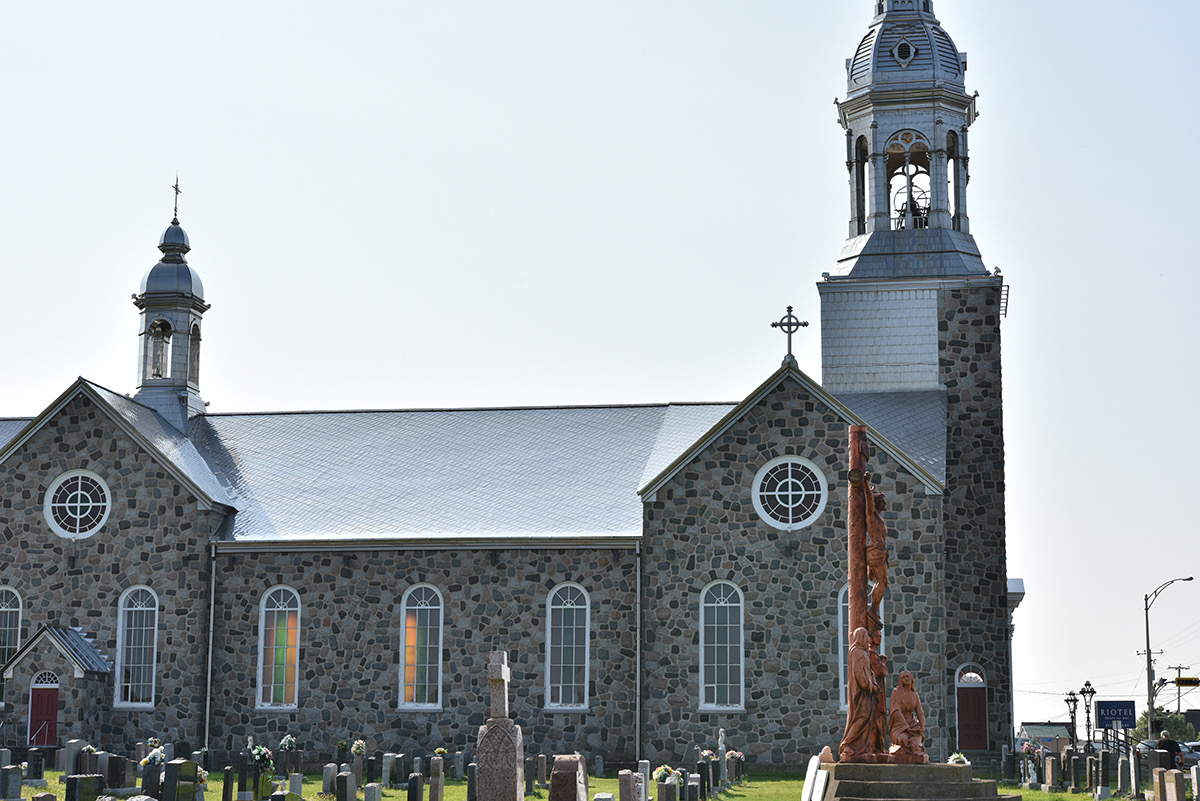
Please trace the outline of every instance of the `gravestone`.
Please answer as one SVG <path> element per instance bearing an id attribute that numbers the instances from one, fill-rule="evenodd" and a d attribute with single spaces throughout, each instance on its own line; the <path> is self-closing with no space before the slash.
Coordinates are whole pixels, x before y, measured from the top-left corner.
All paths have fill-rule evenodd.
<path id="1" fill-rule="evenodd" d="M 12 764 L 11 752 L 10 749 L 4 748 L 0 748 L 0 768 L 6 767 Z"/>
<path id="2" fill-rule="evenodd" d="M 817 773 L 821 770 L 820 756 L 813 756 L 809 761 L 806 772 L 802 793 L 801 801 L 812 801 L 812 792 L 815 787 L 815 781 Z M 703 787 L 703 774 L 700 780 Z"/>
<path id="3" fill-rule="evenodd" d="M 1166 780 L 1167 768 L 1157 767 L 1152 769 L 1151 774 L 1152 789 L 1154 801 L 1166 801 L 1167 794 L 1166 785 Z"/>
<path id="4" fill-rule="evenodd" d="M 29 748 L 27 755 L 28 770 L 25 776 L 26 780 L 44 780 L 44 765 L 45 755 L 43 750 L 39 748 Z"/>
<path id="5" fill-rule="evenodd" d="M 224 767 L 223 778 L 222 801 L 233 801 L 236 782 L 236 772 L 233 766 L 229 765 Z"/>
<path id="6" fill-rule="evenodd" d="M 609 793 L 597 793 L 594 797 L 593 801 L 614 801 L 613 794 Z"/>
<path id="7" fill-rule="evenodd" d="M 598 778 L 606 778 L 605 773 L 605 768 L 603 755 L 596 755 L 593 760 L 594 770 L 594 775 Z"/>
<path id="8" fill-rule="evenodd" d="M 814 786 L 813 790 L 812 801 L 823 801 L 828 787 L 830 774 L 827 770 L 819 770 L 814 780 Z"/>
<path id="9" fill-rule="evenodd" d="M 3 801 L 20 800 L 21 796 L 22 780 L 22 774 L 21 769 L 17 766 L 9 765 L 0 768 L 0 798 Z"/>
<path id="10" fill-rule="evenodd" d="M 303 796 L 303 787 L 304 775 L 301 773 L 290 773 L 289 778 L 288 793 L 299 796 Z"/>
<path id="11" fill-rule="evenodd" d="M 640 760 L 638 763 L 638 772 L 641 776 L 640 801 L 648 801 L 651 778 L 651 769 L 649 760 Z"/>
<path id="12" fill-rule="evenodd" d="M 1106 750 L 1100 753 L 1099 758 L 1099 785 L 1102 787 L 1108 787 L 1111 783 L 1113 776 L 1113 753 Z"/>
<path id="13" fill-rule="evenodd" d="M 53 793 L 47 792 L 43 792 L 32 795 L 32 801 L 57 801 L 56 797 Z"/>
<path id="14" fill-rule="evenodd" d="M 708 773 L 706 765 L 706 760 L 701 760 L 696 763 L 698 779 L 699 792 L 702 798 L 707 798 L 708 794 Z M 815 756 L 812 760 L 818 760 Z"/>
<path id="15" fill-rule="evenodd" d="M 548 787 L 549 775 L 548 759 L 546 754 L 539 754 L 537 757 L 537 787 L 544 789 Z"/>
<path id="16" fill-rule="evenodd" d="M 1159 750 L 1152 750 L 1147 753 L 1146 762 L 1150 771 L 1160 768 L 1167 770 L 1173 769 L 1173 760 L 1170 752 Z"/>
<path id="17" fill-rule="evenodd" d="M 382 768 L 381 783 L 385 788 L 390 788 L 396 771 L 396 761 L 397 755 L 394 753 L 385 753 L 382 762 Z"/>
<path id="18" fill-rule="evenodd" d="M 464 752 L 459 751 L 454 754 L 454 778 L 457 780 L 462 780 L 465 775 L 465 765 L 466 765 Z"/>
<path id="19" fill-rule="evenodd" d="M 423 801 L 423 775 L 418 773 L 413 773 L 408 777 L 407 794 L 407 801 Z"/>
<path id="20" fill-rule="evenodd" d="M 685 791 L 686 801 L 700 801 L 701 797 L 700 794 L 699 775 L 695 773 L 692 778 L 690 778 Z"/>
<path id="21" fill-rule="evenodd" d="M 121 789 L 125 789 L 125 764 L 126 760 L 121 756 L 116 754 L 111 754 L 108 760 L 106 776 L 106 783 L 109 788 Z"/>
<path id="22" fill-rule="evenodd" d="M 1099 761 L 1097 757 L 1086 757 L 1087 788 L 1092 789 L 1098 788 L 1099 766 Z"/>
<path id="23" fill-rule="evenodd" d="M 524 796 L 530 796 L 534 794 L 535 780 L 535 763 L 533 757 L 529 757 L 525 759 L 524 772 L 524 777 L 525 781 Z"/>
<path id="24" fill-rule="evenodd" d="M 354 775 L 349 771 L 342 771 L 337 774 L 335 778 L 335 801 L 355 801 L 356 797 L 356 789 L 354 781 Z"/>
<path id="25" fill-rule="evenodd" d="M 238 766 L 237 764 L 238 782 L 237 801 L 254 801 L 251 787 L 250 764 L 249 749 L 243 749 L 238 755 Z"/>
<path id="26" fill-rule="evenodd" d="M 104 792 L 104 784 L 103 777 L 95 774 L 87 775 L 72 775 L 66 777 L 64 801 L 95 801 Z"/>
<path id="27" fill-rule="evenodd" d="M 634 772 L 635 792 L 635 797 L 639 799 L 645 798 L 649 798 L 648 788 L 644 779 L 643 773 L 638 772 Z"/>
<path id="28" fill-rule="evenodd" d="M 477 801 L 477 791 L 476 787 L 477 773 L 477 764 L 473 762 L 468 764 L 466 773 L 467 795 L 467 801 Z"/>
<path id="29" fill-rule="evenodd" d="M 629 770 L 621 770 L 618 774 L 618 801 L 640 801 L 636 794 L 637 790 L 634 772 Z"/>
<path id="30" fill-rule="evenodd" d="M 1061 792 L 1061 779 L 1059 761 L 1057 756 L 1049 755 L 1045 761 L 1045 790 L 1048 792 Z"/>
<path id="31" fill-rule="evenodd" d="M 1166 792 L 1165 801 L 1186 801 L 1186 791 L 1187 785 L 1186 774 L 1180 770 L 1174 769 L 1166 772 Z"/>
<path id="32" fill-rule="evenodd" d="M 440 756 L 436 756 L 431 759 L 429 801 L 442 801 L 444 788 L 444 759 Z"/>
<path id="33" fill-rule="evenodd" d="M 1011 783 L 1017 781 L 1017 756 L 1015 752 L 1006 752 L 1002 760 L 1002 772 L 1001 777 L 1003 782 Z"/>
<path id="34" fill-rule="evenodd" d="M 197 801 L 197 786 L 199 782 L 199 768 L 197 764 L 189 760 L 178 759 L 166 762 L 162 801 Z"/>
<path id="35" fill-rule="evenodd" d="M 1080 790 L 1084 789 L 1085 783 L 1085 771 L 1086 763 L 1084 758 L 1079 756 L 1073 756 L 1071 760 L 1072 786 L 1072 790 Z"/>
<path id="36" fill-rule="evenodd" d="M 145 765 L 142 770 L 141 794 L 157 799 L 162 797 L 160 796 L 161 774 L 162 769 L 160 765 Z"/>
<path id="37" fill-rule="evenodd" d="M 1118 786 L 1117 795 L 1124 797 L 1129 795 L 1131 791 L 1131 782 L 1130 761 L 1128 757 L 1122 756 L 1118 762 Z"/>
<path id="38" fill-rule="evenodd" d="M 97 765 L 97 773 L 105 777 L 107 785 L 107 778 L 109 774 L 109 764 L 113 755 L 110 753 L 105 751 L 101 751 L 96 753 Z"/>
<path id="39" fill-rule="evenodd" d="M 588 781 L 586 762 L 581 755 L 556 755 L 550 780 L 549 801 L 587 801 Z"/>
<path id="40" fill-rule="evenodd" d="M 364 789 L 364 801 L 382 801 L 382 787 L 379 783 L 369 782 Z"/>
<path id="41" fill-rule="evenodd" d="M 727 753 L 726 744 L 725 730 L 720 727 L 718 735 L 718 741 L 717 758 L 720 763 L 720 785 L 723 789 L 728 786 L 728 780 L 725 754 Z"/>
<path id="42" fill-rule="evenodd" d="M 378 762 L 376 758 L 372 756 L 367 758 L 365 768 L 366 783 L 370 784 L 378 782 Z"/>
<path id="43" fill-rule="evenodd" d="M 484 726 L 480 728 L 476 750 L 477 778 L 477 792 L 479 801 L 520 801 L 524 795 L 521 781 L 524 750 L 521 728 L 508 715 L 508 687 L 511 677 L 507 654 L 504 650 L 490 653 L 486 674 L 491 690 L 490 716 Z"/>
<path id="44" fill-rule="evenodd" d="M 63 770 L 66 775 L 79 774 L 77 758 L 82 749 L 87 743 L 81 739 L 73 739 L 67 741 L 63 748 L 64 758 L 64 763 Z"/>
<path id="45" fill-rule="evenodd" d="M 355 785 L 356 789 L 363 785 L 364 767 L 363 755 L 354 755 L 353 760 L 353 766 L 352 771 L 355 778 Z"/>
<path id="46" fill-rule="evenodd" d="M 328 795 L 333 794 L 335 787 L 335 779 L 337 772 L 337 765 L 333 763 L 328 763 L 323 766 L 322 787 L 322 794 Z"/>
<path id="47" fill-rule="evenodd" d="M 1192 766 L 1190 773 L 1192 787 L 1192 795 L 1193 799 L 1200 799 L 1200 764 Z"/>
<path id="48" fill-rule="evenodd" d="M 676 776 L 669 776 L 666 781 L 658 783 L 658 801 L 679 801 L 678 796 L 678 785 Z"/>
<path id="49" fill-rule="evenodd" d="M 338 768 L 338 773 L 346 772 L 353 773 L 351 765 L 348 763 L 341 763 Z"/>

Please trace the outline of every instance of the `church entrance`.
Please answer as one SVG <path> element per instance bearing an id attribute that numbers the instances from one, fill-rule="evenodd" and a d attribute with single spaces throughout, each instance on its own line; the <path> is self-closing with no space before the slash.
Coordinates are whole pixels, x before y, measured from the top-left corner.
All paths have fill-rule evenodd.
<path id="1" fill-rule="evenodd" d="M 979 666 L 971 664 L 959 669 L 956 684 L 958 747 L 960 751 L 987 750 L 989 746 L 987 712 L 987 686 L 983 671 Z"/>
<path id="2" fill-rule="evenodd" d="M 29 722 L 29 747 L 53 747 L 57 745 L 57 728 L 59 685 L 57 675 L 47 670 L 36 675 L 31 687 Z"/>

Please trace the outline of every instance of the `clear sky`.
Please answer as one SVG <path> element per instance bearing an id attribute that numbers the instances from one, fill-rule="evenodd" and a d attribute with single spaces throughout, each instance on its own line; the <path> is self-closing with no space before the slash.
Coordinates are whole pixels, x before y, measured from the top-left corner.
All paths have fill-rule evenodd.
<path id="1" fill-rule="evenodd" d="M 816 282 L 833 264 L 848 230 L 844 139 L 831 101 L 845 93 L 844 65 L 870 21 L 872 0 L 462 0 L 450 2 L 95 2 L 9 3 L 0 30 L 4 156 L 0 182 L 0 416 L 35 415 L 79 374 L 122 392 L 135 388 L 137 314 L 129 299 L 158 255 L 156 241 L 171 214 L 176 169 L 183 189 L 179 210 L 212 308 L 206 316 L 201 388 L 213 411 L 573 404 L 740 400 L 780 364 L 785 343 L 768 325 L 791 303 L 801 317 L 820 323 Z M 1017 720 L 1061 719 L 1063 694 L 1090 679 L 1104 698 L 1144 698 L 1142 597 L 1166 579 L 1200 572 L 1196 524 L 1195 309 L 1200 282 L 1191 234 L 1197 225 L 1195 34 L 1197 3 L 935 0 L 942 23 L 969 57 L 968 90 L 979 90 L 982 115 L 972 129 L 971 226 L 989 266 L 1002 268 L 1012 293 L 1004 330 L 1010 576 L 1025 578 L 1028 596 L 1015 617 Z M 1151 611 L 1157 664 L 1200 667 L 1200 581 L 1170 587 Z M 820 377 L 817 328 L 798 335 L 800 366 Z"/>

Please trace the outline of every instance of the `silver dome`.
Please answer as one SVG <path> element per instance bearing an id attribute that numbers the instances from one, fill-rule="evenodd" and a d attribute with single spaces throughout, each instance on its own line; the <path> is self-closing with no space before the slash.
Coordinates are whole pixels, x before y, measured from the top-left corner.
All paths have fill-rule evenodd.
<path id="1" fill-rule="evenodd" d="M 187 235 L 176 217 L 164 231 L 160 239 L 159 248 L 163 254 L 162 260 L 151 268 L 141 280 L 140 294 L 159 294 L 191 296 L 202 301 L 204 291 L 202 283 L 198 275 L 186 262 L 185 254 L 190 251 L 190 243 Z"/>
<path id="2" fill-rule="evenodd" d="M 965 65 L 952 39 L 931 14 L 915 12 L 902 13 L 888 12 L 877 19 L 860 43 L 850 64 L 848 72 L 848 88 L 850 96 L 869 89 L 905 88 L 907 84 L 919 83 L 923 85 L 942 83 L 960 89 L 965 87 Z"/>
<path id="3" fill-rule="evenodd" d="M 160 238 L 159 247 L 161 250 L 165 246 L 169 246 L 177 248 L 182 248 L 185 253 L 190 249 L 190 243 L 187 234 L 181 226 L 176 218 L 172 222 L 163 232 Z"/>

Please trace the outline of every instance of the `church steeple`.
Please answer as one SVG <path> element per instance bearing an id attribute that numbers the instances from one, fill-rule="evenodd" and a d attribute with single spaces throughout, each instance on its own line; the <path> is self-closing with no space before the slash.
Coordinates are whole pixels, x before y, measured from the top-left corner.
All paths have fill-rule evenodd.
<path id="1" fill-rule="evenodd" d="M 187 264 L 186 255 L 190 250 L 189 240 L 176 215 L 160 237 L 159 248 L 163 256 L 142 279 L 139 293 L 134 296 L 134 305 L 140 310 L 138 388 L 135 398 L 159 412 L 168 421 L 186 434 L 189 419 L 204 411 L 205 405 L 199 394 L 199 368 L 202 316 L 210 307 L 203 299 L 204 290 L 198 274 Z"/>
<path id="2" fill-rule="evenodd" d="M 936 291 L 957 282 L 993 279 L 970 232 L 967 202 L 970 127 L 978 116 L 976 95 L 968 94 L 965 84 L 967 54 L 961 53 L 934 13 L 932 0 L 871 0 L 875 15 L 851 58 L 846 60 L 847 94 L 838 104 L 839 120 L 845 132 L 850 205 L 848 237 L 837 263 L 819 286 L 822 295 L 823 383 L 834 392 L 901 391 L 938 388 Z"/>

